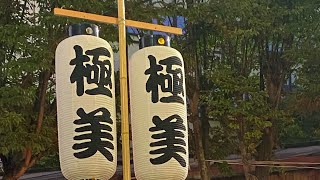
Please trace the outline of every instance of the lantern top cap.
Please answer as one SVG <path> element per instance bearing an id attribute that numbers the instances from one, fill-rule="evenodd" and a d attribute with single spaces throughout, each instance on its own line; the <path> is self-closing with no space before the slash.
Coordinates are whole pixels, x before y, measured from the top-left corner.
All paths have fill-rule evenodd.
<path id="1" fill-rule="evenodd" d="M 141 37 L 140 36 L 139 43 L 139 47 L 140 49 L 151 46 L 166 46 L 170 47 L 170 37 L 166 35 L 162 35 L 158 34 L 156 35 L 145 35 Z"/>
<path id="2" fill-rule="evenodd" d="M 79 23 L 77 24 L 73 24 L 68 27 L 68 35 L 69 37 L 77 35 L 90 35 L 94 36 L 99 37 L 99 27 L 97 25 L 89 23 Z"/>

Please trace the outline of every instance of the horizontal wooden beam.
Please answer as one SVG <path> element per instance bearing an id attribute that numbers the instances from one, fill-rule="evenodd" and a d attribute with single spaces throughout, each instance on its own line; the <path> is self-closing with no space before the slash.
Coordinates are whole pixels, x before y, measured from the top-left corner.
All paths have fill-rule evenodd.
<path id="1" fill-rule="evenodd" d="M 82 12 L 70 10 L 63 9 L 59 8 L 55 8 L 54 10 L 54 14 L 57 15 L 62 16 L 71 17 L 89 20 L 103 23 L 112 24 L 118 24 L 118 19 L 114 17 L 98 15 L 96 14 Z M 130 20 L 125 20 L 126 24 L 126 26 L 134 27 L 136 28 L 150 30 L 163 32 L 175 34 L 180 35 L 182 34 L 182 29 L 180 28 L 173 27 L 160 25 L 142 22 Z"/>

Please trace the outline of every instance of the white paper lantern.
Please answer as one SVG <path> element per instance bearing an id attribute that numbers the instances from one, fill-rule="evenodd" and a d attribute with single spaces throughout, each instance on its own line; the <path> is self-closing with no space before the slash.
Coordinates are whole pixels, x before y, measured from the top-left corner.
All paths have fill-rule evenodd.
<path id="1" fill-rule="evenodd" d="M 107 41 L 97 37 L 86 35 L 78 35 L 67 38 L 58 45 L 56 52 L 56 88 L 57 102 L 59 152 L 61 168 L 63 174 L 66 178 L 71 180 L 88 179 L 110 179 L 114 174 L 116 170 L 117 159 L 115 99 L 114 69 L 113 52 L 111 47 Z"/>
<path id="2" fill-rule="evenodd" d="M 131 108 L 132 139 L 133 147 L 133 156 L 135 175 L 138 180 L 157 180 L 161 179 L 172 180 L 179 180 L 186 179 L 188 172 L 188 141 L 187 110 L 183 60 L 181 54 L 176 50 L 172 48 L 164 46 L 154 46 L 144 48 L 133 54 L 129 61 L 130 104 Z"/>

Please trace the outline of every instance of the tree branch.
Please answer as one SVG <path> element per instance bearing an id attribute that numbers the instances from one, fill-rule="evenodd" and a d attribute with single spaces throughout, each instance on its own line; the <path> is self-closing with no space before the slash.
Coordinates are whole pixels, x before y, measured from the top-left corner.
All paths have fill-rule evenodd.
<path id="1" fill-rule="evenodd" d="M 38 111 L 38 115 L 36 127 L 36 134 L 39 134 L 41 130 L 42 125 L 44 116 L 45 108 L 46 93 L 48 85 L 48 82 L 51 75 L 51 72 L 48 70 L 43 71 L 45 72 L 40 73 L 40 79 L 38 99 L 38 107 L 37 105 Z"/>

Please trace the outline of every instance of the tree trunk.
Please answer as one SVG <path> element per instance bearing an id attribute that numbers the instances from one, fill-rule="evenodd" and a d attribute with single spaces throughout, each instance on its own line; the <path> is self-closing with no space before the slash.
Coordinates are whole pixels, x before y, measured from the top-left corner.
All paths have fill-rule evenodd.
<path id="1" fill-rule="evenodd" d="M 15 180 L 20 178 L 27 170 L 31 165 L 33 161 L 31 158 L 32 156 L 32 152 L 30 148 L 26 148 L 23 154 L 24 161 L 19 163 L 16 163 L 14 159 L 16 158 L 14 156 L 18 154 L 12 154 L 7 156 L 9 157 L 1 156 L 0 156 L 3 163 L 4 176 L 3 177 L 4 180 Z"/>
<path id="2" fill-rule="evenodd" d="M 284 71 L 282 65 L 279 63 L 277 64 L 274 62 L 275 64 L 272 64 L 280 69 L 275 70 L 271 71 L 268 69 L 265 76 L 266 78 L 266 88 L 268 95 L 269 102 L 272 108 L 272 109 L 277 110 L 279 107 L 279 105 L 281 97 L 281 92 L 284 79 L 284 75 L 283 73 Z M 258 146 L 257 151 L 258 153 L 256 159 L 259 161 L 268 161 L 272 159 L 272 155 L 273 155 L 272 151 L 276 143 L 275 140 L 276 140 L 275 135 L 275 119 L 270 119 L 272 126 L 265 129 L 263 133 L 262 140 L 261 144 Z M 258 179 L 261 180 L 267 180 L 269 175 L 270 168 L 268 167 L 256 167 L 256 171 L 255 173 Z"/>
<path id="3" fill-rule="evenodd" d="M 11 175 L 4 175 L 2 179 L 3 180 L 18 180 L 18 179 Z"/>
<path id="4" fill-rule="evenodd" d="M 4 176 L 3 174 L 2 180 L 15 180 L 18 178 L 14 178 L 14 169 L 12 167 L 8 167 L 8 163 L 7 165 L 6 162 L 3 162 Z"/>
<path id="5" fill-rule="evenodd" d="M 14 180 L 18 179 L 25 174 L 25 173 L 28 169 L 29 168 L 34 165 L 37 160 L 42 156 L 39 154 L 35 156 L 32 151 L 30 147 L 26 147 L 24 151 L 22 152 L 15 152 L 15 154 L 8 155 L 8 157 L 6 157 L 2 155 L 0 155 L 0 157 L 3 163 L 4 174 L 3 179 L 6 180 Z M 39 135 L 44 117 L 45 107 L 45 102 L 46 92 L 48 84 L 49 79 L 51 75 L 52 74 L 48 71 L 43 71 L 45 72 L 40 73 L 39 85 L 37 94 L 37 98 L 35 103 L 35 107 L 34 111 L 38 111 L 38 116 L 36 122 L 36 129 L 35 134 Z M 23 160 L 18 162 L 16 162 L 17 157 L 19 157 L 22 156 Z"/>
<path id="6" fill-rule="evenodd" d="M 246 148 L 243 141 L 241 141 L 239 145 L 239 149 L 241 153 L 242 162 L 243 170 L 245 177 L 246 180 L 256 180 L 257 178 L 249 172 L 253 171 L 252 170 L 252 166 L 250 162 L 251 158 L 251 157 L 247 152 Z"/>
<path id="7" fill-rule="evenodd" d="M 196 146 L 197 157 L 200 171 L 201 179 L 202 180 L 209 180 L 206 163 L 205 161 L 205 157 L 203 147 L 201 135 L 200 130 L 200 125 L 199 118 L 194 118 L 195 121 L 193 123 L 194 132 L 195 138 L 194 138 Z"/>
<path id="8" fill-rule="evenodd" d="M 196 89 L 190 102 L 190 106 L 192 121 L 193 124 L 194 138 L 196 149 L 195 147 L 199 166 L 201 178 L 201 180 L 209 180 L 207 168 L 205 160 L 204 150 L 202 140 L 201 133 L 200 128 L 201 130 L 200 121 L 200 120 L 198 116 L 199 95 L 199 91 L 200 90 Z"/>
<path id="9" fill-rule="evenodd" d="M 26 172 L 27 168 L 22 167 L 19 172 L 20 173 L 15 173 L 14 171 L 6 173 L 6 171 L 2 179 L 3 180 L 17 180 Z"/>
<path id="10" fill-rule="evenodd" d="M 272 159 L 272 150 L 274 145 L 273 138 L 273 127 L 271 127 L 264 130 L 261 143 L 258 147 L 257 149 L 258 155 L 256 158 L 257 161 L 268 161 Z M 259 180 L 267 180 L 269 175 L 270 168 L 268 167 L 261 167 L 257 166 L 255 172 L 256 175 Z"/>
<path id="11" fill-rule="evenodd" d="M 242 163 L 243 170 L 245 177 L 246 180 L 250 180 L 250 165 L 247 158 L 246 157 L 247 155 L 245 147 L 243 142 L 241 142 L 239 148 L 241 153 Z"/>
<path id="12" fill-rule="evenodd" d="M 48 70 L 46 70 L 40 73 L 39 82 L 38 92 L 37 97 L 37 101 L 35 102 L 35 106 L 34 111 L 38 112 L 38 115 L 36 123 L 36 134 L 38 135 L 40 133 L 45 113 L 45 107 L 46 109 L 45 103 L 47 90 L 48 86 L 48 82 L 50 78 L 51 74 L 52 73 Z"/>
<path id="13" fill-rule="evenodd" d="M 205 157 L 206 158 L 210 158 L 208 157 L 209 147 L 209 142 L 210 142 L 209 138 L 210 128 L 209 119 L 207 115 L 206 108 L 207 108 L 206 105 L 202 105 L 200 109 L 201 119 L 200 117 L 201 123 L 201 133 L 203 146 Z"/>
<path id="14" fill-rule="evenodd" d="M 4 180 L 8 180 L 6 179 L 10 180 L 14 178 L 14 165 L 11 160 L 10 162 L 11 157 L 12 157 L 10 153 L 9 153 L 7 157 L 3 155 L 0 154 L 0 156 L 3 166 L 3 170 L 4 174 L 2 178 Z"/>
<path id="15" fill-rule="evenodd" d="M 245 177 L 246 180 L 255 180 L 256 178 L 255 176 L 251 174 L 252 168 L 251 162 L 250 162 L 252 159 L 252 155 L 251 153 L 247 151 L 247 145 L 245 144 L 246 140 L 245 137 L 245 133 L 248 131 L 246 122 L 240 115 L 237 119 L 237 120 L 239 123 L 240 130 L 238 134 L 239 140 L 239 149 L 241 157 L 242 162 L 242 166 Z M 245 99 L 248 100 L 248 94 L 245 94 Z M 242 98 L 241 95 L 240 97 Z"/>

